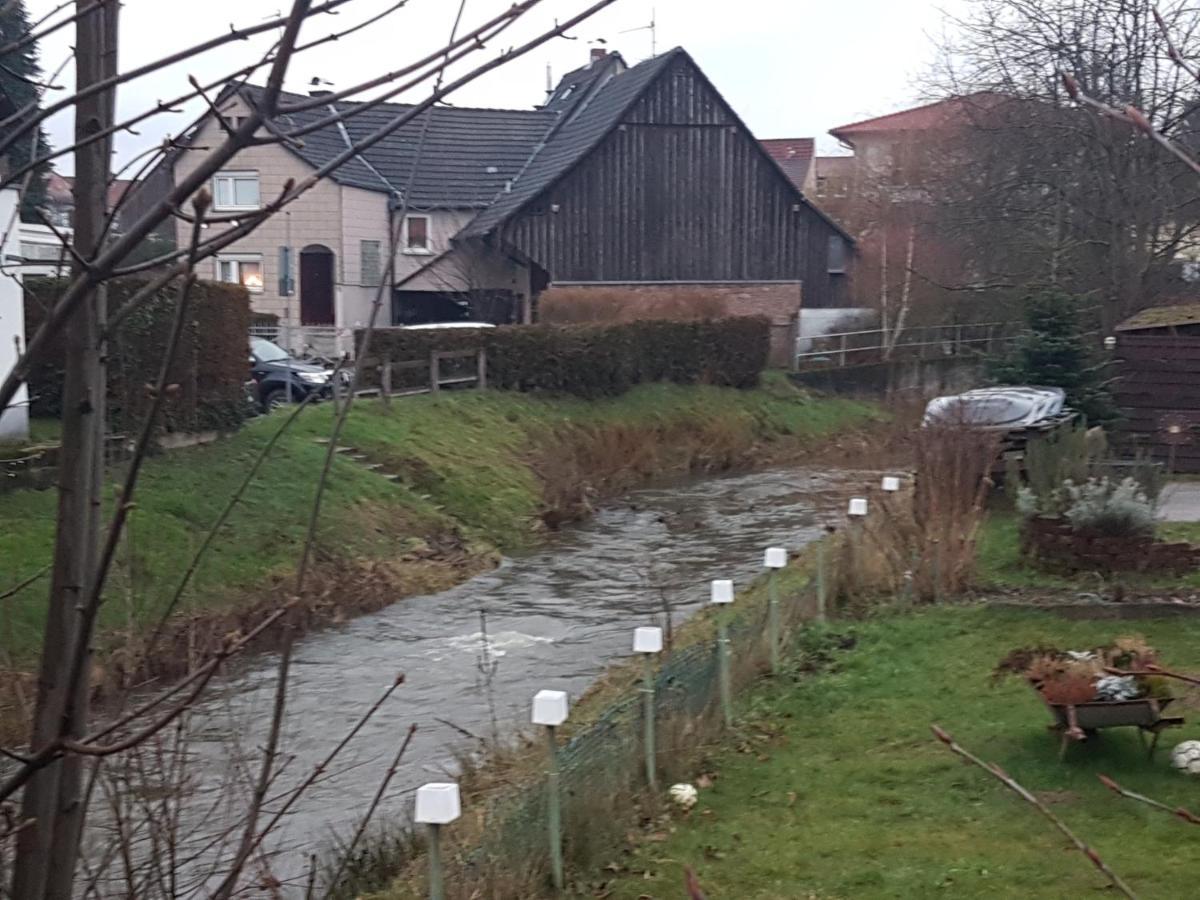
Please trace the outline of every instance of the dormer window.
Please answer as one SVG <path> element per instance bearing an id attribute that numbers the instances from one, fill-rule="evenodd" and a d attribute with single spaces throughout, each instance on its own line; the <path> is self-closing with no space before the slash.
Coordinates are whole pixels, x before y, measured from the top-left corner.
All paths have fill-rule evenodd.
<path id="1" fill-rule="evenodd" d="M 404 234 L 404 252 L 408 254 L 426 254 L 432 252 L 430 237 L 430 220 L 428 216 L 418 215 L 410 215 L 405 217 Z"/>

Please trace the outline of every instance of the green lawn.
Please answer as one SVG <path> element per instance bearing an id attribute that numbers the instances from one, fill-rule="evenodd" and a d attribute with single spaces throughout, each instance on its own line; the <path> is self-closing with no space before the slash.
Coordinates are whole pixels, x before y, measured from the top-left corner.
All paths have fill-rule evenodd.
<path id="1" fill-rule="evenodd" d="M 838 651 L 823 674 L 802 676 L 783 687 L 767 685 L 746 702 L 738 739 L 702 766 L 717 777 L 693 811 L 638 846 L 606 896 L 619 900 L 683 897 L 683 866 L 692 866 L 710 898 L 1038 898 L 1106 896 L 1104 879 L 1037 813 L 981 770 L 965 765 L 930 736 L 929 723 L 938 722 L 969 748 L 999 765 L 1046 800 L 1142 897 L 1169 900 L 1197 896 L 1195 863 L 1200 830 L 1105 791 L 1095 776 L 1104 772 L 1132 788 L 1171 803 L 1200 807 L 1200 784 L 1170 770 L 1165 752 L 1149 763 L 1130 730 L 1107 731 L 1094 746 L 1075 746 L 1067 763 L 1057 761 L 1057 744 L 1046 731 L 1047 713 L 1028 687 L 1015 681 L 992 685 L 989 671 L 1008 649 L 1041 641 L 1080 647 L 1099 645 L 1120 634 L 1141 633 L 1159 648 L 1166 663 L 1184 670 L 1200 671 L 1200 618 L 1133 622 L 1069 622 L 1050 613 L 973 608 L 943 608 L 837 627 L 857 640 L 853 649 Z M 1191 723 L 1163 737 L 1165 751 L 1181 738 L 1200 738 L 1200 715 L 1191 703 Z"/>
<path id="2" fill-rule="evenodd" d="M 399 400 L 387 411 L 374 401 L 357 404 L 342 441 L 363 449 L 406 479 L 395 485 L 342 456 L 336 457 L 321 524 L 323 558 L 386 560 L 396 558 L 422 538 L 440 531 L 455 530 L 477 547 L 518 548 L 533 541 L 542 498 L 542 477 L 533 464 L 537 452 L 570 432 L 618 424 L 635 440 L 673 426 L 718 424 L 747 444 L 793 436 L 813 438 L 865 422 L 878 414 L 872 406 L 843 399 L 813 398 L 773 375 L 756 391 L 650 384 L 606 402 L 540 398 L 505 392 L 458 392 Z M 286 412 L 252 421 L 231 438 L 210 445 L 162 454 L 147 463 L 101 617 L 101 629 L 155 622 L 194 552 Z M 299 553 L 325 448 L 316 441 L 330 431 L 331 411 L 328 405 L 305 410 L 296 426 L 279 443 L 202 563 L 184 608 L 194 610 L 244 601 L 255 589 L 291 572 Z M 18 491 L 0 496 L 0 593 L 44 568 L 52 557 L 55 492 Z M 0 622 L 0 645 L 19 666 L 29 662 L 40 643 L 47 590 L 43 579 L 9 599 Z"/>

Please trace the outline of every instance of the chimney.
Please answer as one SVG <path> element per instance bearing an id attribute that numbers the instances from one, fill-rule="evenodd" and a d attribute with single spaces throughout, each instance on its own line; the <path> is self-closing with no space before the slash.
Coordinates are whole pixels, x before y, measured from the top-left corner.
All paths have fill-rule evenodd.
<path id="1" fill-rule="evenodd" d="M 604 59 L 608 52 L 605 48 L 597 47 L 593 47 L 590 51 L 590 61 L 594 63 Z"/>

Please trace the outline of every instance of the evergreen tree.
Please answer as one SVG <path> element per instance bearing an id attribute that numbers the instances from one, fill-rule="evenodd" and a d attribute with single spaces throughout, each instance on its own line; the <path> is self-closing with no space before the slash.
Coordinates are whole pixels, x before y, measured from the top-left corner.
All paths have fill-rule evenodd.
<path id="1" fill-rule="evenodd" d="M 1117 414 L 1108 388 L 1105 370 L 1107 364 L 1090 351 L 1081 327 L 1078 306 L 1074 297 L 1059 290 L 1048 290 L 1030 296 L 1025 302 L 1026 333 L 1009 347 L 1005 356 L 993 361 L 989 367 L 992 380 L 1002 384 L 1059 387 L 1065 390 L 1068 404 L 1079 411 L 1094 425 L 1114 420 Z"/>
<path id="2" fill-rule="evenodd" d="M 38 99 L 37 83 L 42 76 L 35 44 L 28 44 L 16 51 L 6 54 L 0 65 L 0 118 L 6 118 Z M 36 133 L 22 138 L 6 151 L 5 160 L 8 172 L 14 172 L 28 164 L 31 159 L 45 155 L 50 150 L 45 133 L 40 126 Z M 23 0 L 0 4 L 0 44 L 7 44 L 29 33 L 30 21 Z M 46 163 L 36 171 L 22 197 L 21 218 L 27 221 L 35 219 L 34 210 L 45 204 L 47 179 L 51 167 Z"/>

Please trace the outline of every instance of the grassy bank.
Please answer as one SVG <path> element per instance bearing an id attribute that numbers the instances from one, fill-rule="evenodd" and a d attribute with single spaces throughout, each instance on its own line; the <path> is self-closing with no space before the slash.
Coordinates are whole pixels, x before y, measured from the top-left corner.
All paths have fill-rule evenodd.
<path id="1" fill-rule="evenodd" d="M 592 874 L 605 896 L 624 900 L 682 897 L 685 866 L 692 867 L 709 897 L 763 898 L 1018 897 L 1054 898 L 1084 896 L 1104 889 L 1104 880 L 1050 825 L 981 770 L 967 767 L 930 737 L 929 724 L 937 721 L 968 747 L 994 761 L 1053 806 L 1143 897 L 1183 897 L 1194 893 L 1194 827 L 1108 793 L 1095 778 L 1101 772 L 1166 803 L 1192 805 L 1193 785 L 1170 769 L 1165 752 L 1149 763 L 1134 734 L 1125 729 L 1106 732 L 1094 746 L 1076 746 L 1065 764 L 1057 760 L 1057 744 L 1046 731 L 1047 715 L 1028 687 L 1011 680 L 994 686 L 988 676 L 999 657 L 1013 647 L 1044 642 L 1083 647 L 1101 644 L 1120 634 L 1143 633 L 1171 666 L 1188 672 L 1200 669 L 1200 619 L 1134 622 L 1068 622 L 1049 613 L 943 608 L 838 627 L 853 648 L 829 650 L 840 642 L 820 641 L 822 672 L 756 691 L 737 735 L 698 769 L 713 781 L 692 813 L 650 823 L 610 869 Z M 1164 737 L 1164 746 L 1200 735 L 1198 725 L 1190 724 Z"/>
<path id="2" fill-rule="evenodd" d="M 791 458 L 822 445 L 832 433 L 866 424 L 877 414 L 870 406 L 846 400 L 815 398 L 798 391 L 782 379 L 771 379 L 754 391 L 660 385 L 644 386 L 616 399 L 594 403 L 493 392 L 465 392 L 397 401 L 389 409 L 362 402 L 351 415 L 343 441 L 367 454 L 367 461 L 336 457 L 320 528 L 318 575 L 307 603 L 313 620 L 332 620 L 416 591 L 446 586 L 487 565 L 496 553 L 532 544 L 541 529 L 585 514 L 595 501 L 660 474 L 710 471 Z M 156 624 L 193 554 L 251 463 L 283 419 L 278 415 L 254 421 L 227 441 L 159 456 L 148 463 L 102 613 L 103 649 Z M 241 614 L 276 604 L 286 597 L 325 450 L 317 441 L 331 428 L 329 407 L 309 409 L 278 445 L 199 567 L 180 608 L 173 658 L 204 644 L 190 628 L 198 620 L 215 619 L 217 636 L 245 624 Z M 52 558 L 54 492 L 18 492 L 0 496 L 0 591 L 41 570 Z M 7 600 L 0 624 L 0 647 L 14 668 L 28 668 L 37 653 L 45 609 L 44 579 Z M 366 462 L 402 477 L 395 483 L 366 468 Z"/>

